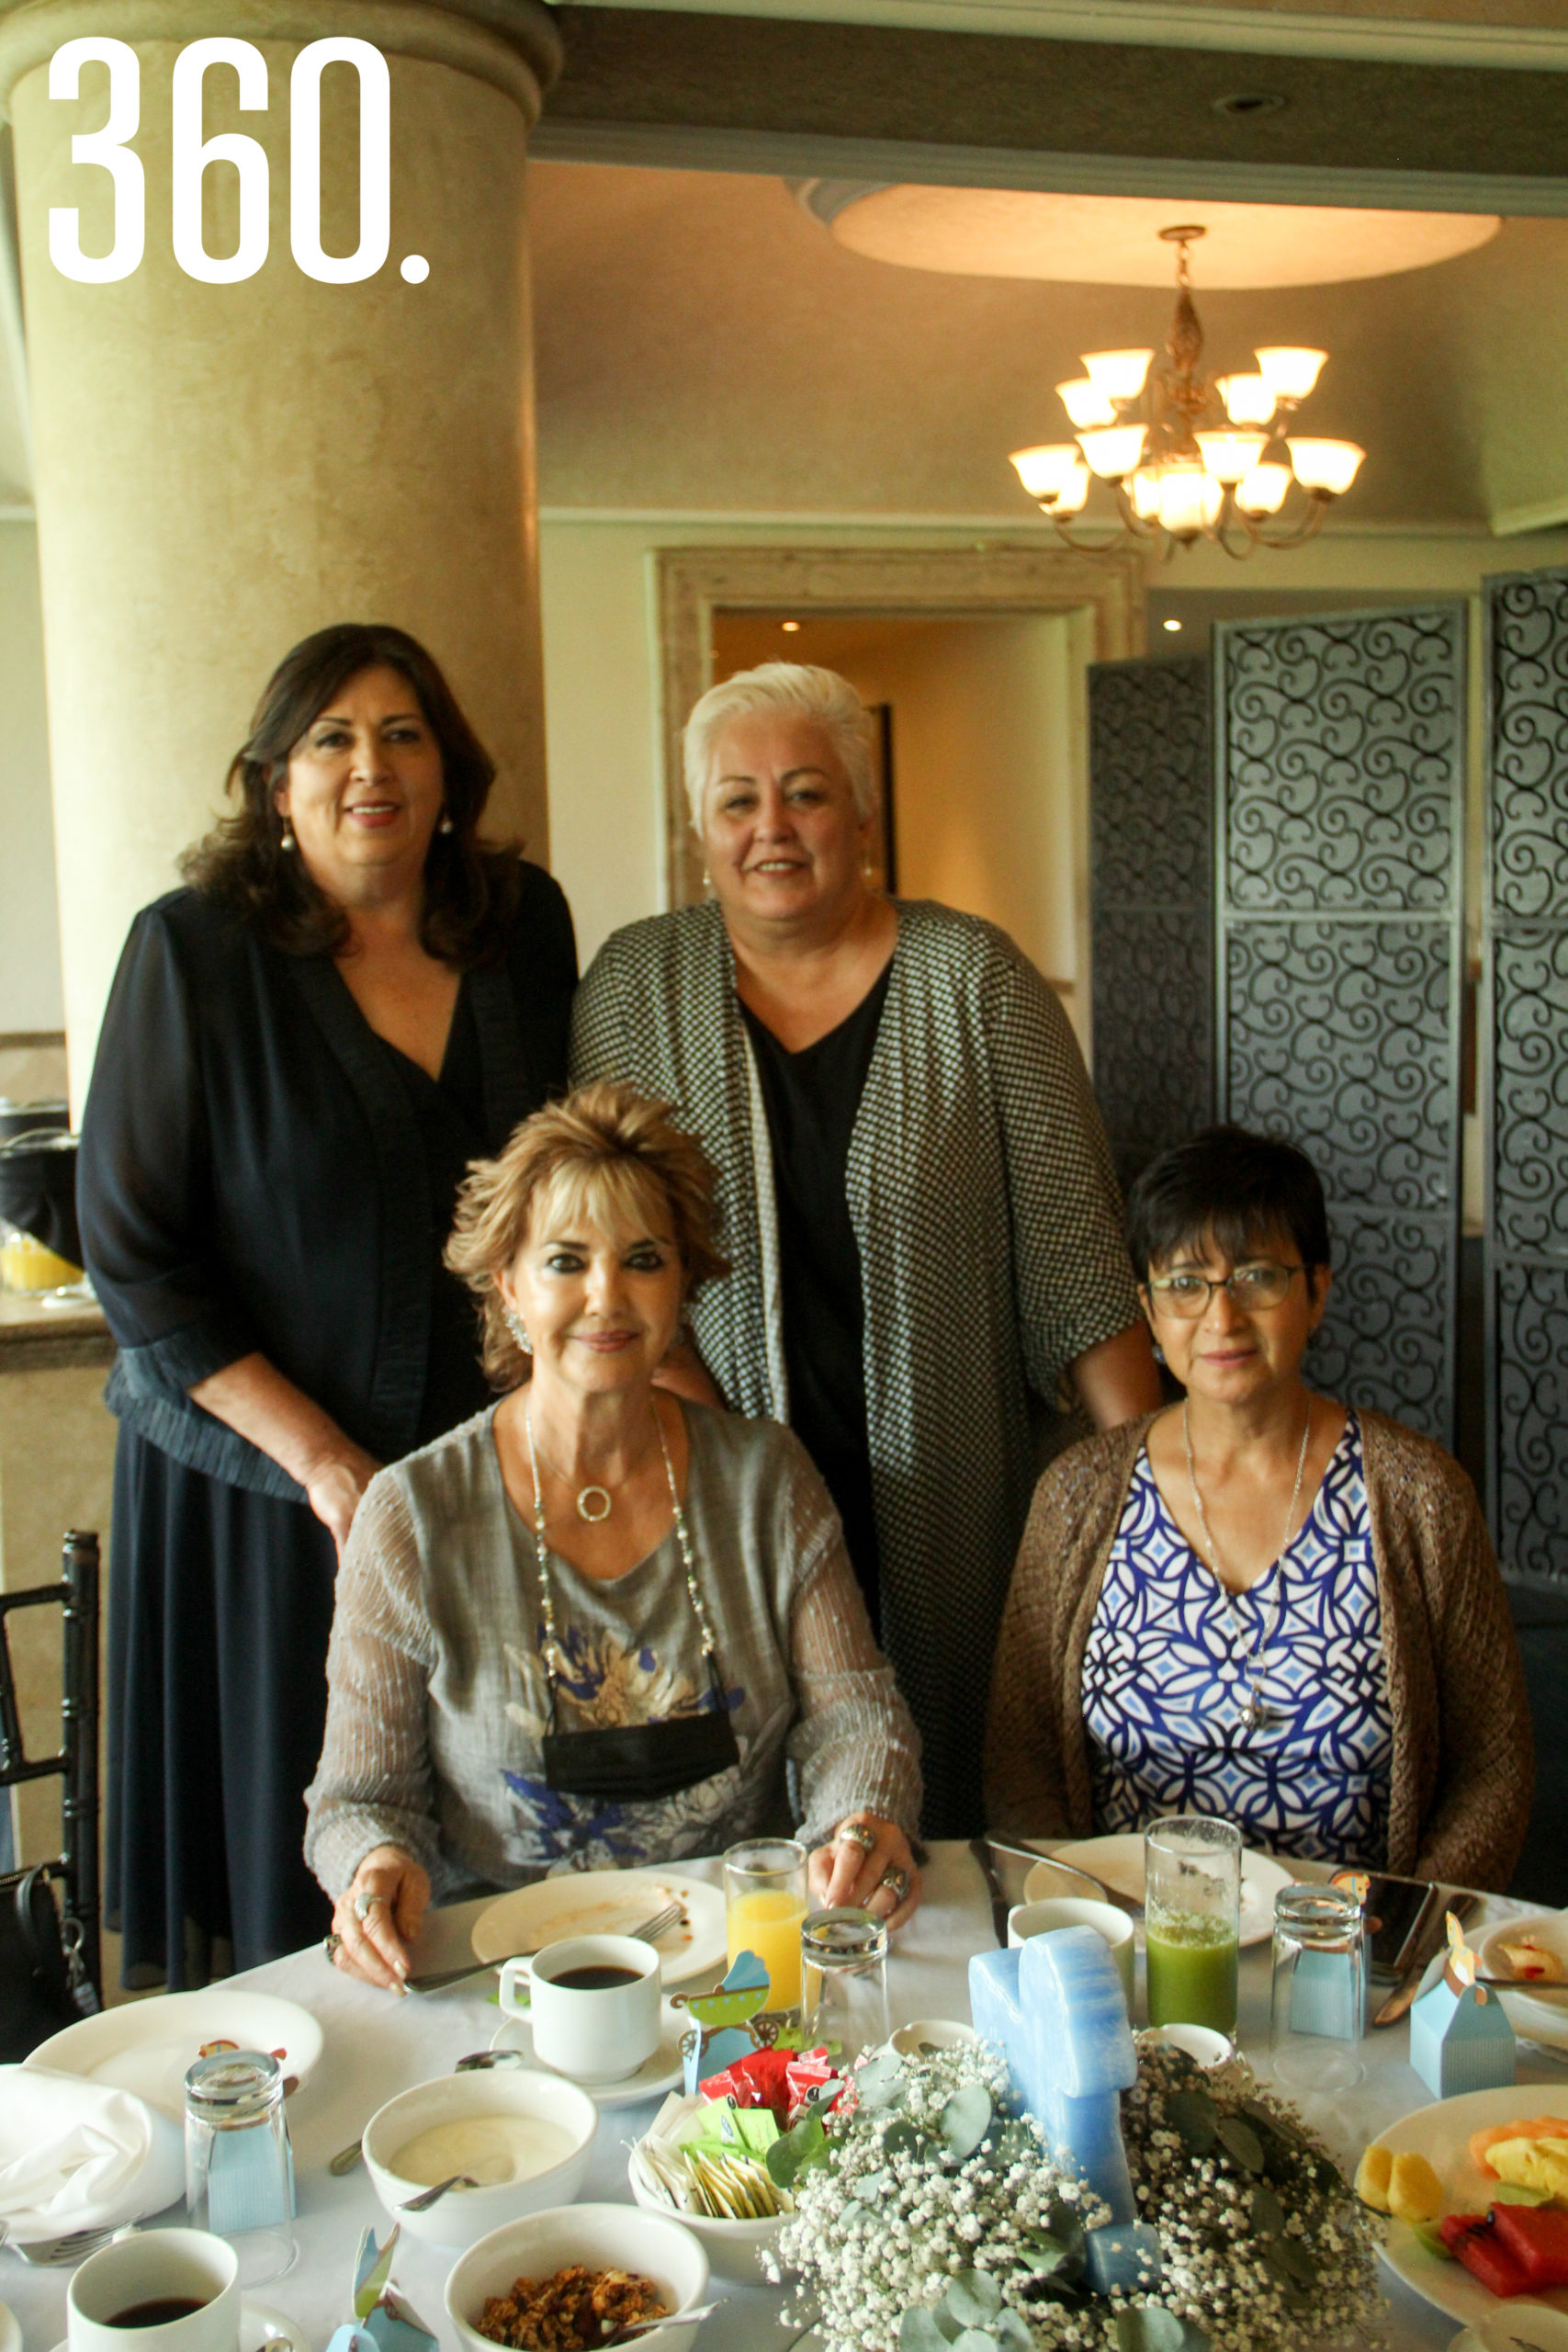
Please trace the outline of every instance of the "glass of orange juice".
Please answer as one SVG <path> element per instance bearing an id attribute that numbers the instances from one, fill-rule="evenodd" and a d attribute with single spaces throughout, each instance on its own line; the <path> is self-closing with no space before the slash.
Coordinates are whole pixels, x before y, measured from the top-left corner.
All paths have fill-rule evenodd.
<path id="1" fill-rule="evenodd" d="M 728 1960 L 732 1962 L 742 1951 L 751 1951 L 765 1964 L 770 1981 L 769 2011 L 797 2008 L 801 1996 L 800 1929 L 807 1912 L 807 1850 L 796 1839 L 765 1838 L 732 1846 L 724 1856 Z"/>

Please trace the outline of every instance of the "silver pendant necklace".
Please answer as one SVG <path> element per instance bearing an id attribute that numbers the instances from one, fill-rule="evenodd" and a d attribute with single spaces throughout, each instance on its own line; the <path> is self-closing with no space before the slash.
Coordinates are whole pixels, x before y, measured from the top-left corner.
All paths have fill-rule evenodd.
<path id="1" fill-rule="evenodd" d="M 1283 1562 L 1302 1487 L 1312 1422 L 1310 1396 L 1293 1486 L 1275 1564 L 1278 1571 L 1271 1622 L 1242 1661 L 1248 1681 L 1248 1694 L 1242 1712 L 1242 1727 L 1250 1731 L 1268 1724 L 1275 1718 L 1262 1700 L 1262 1684 L 1267 1672 L 1267 1651 L 1278 1633 L 1283 1611 L 1285 1580 Z M 1220 1590 L 1234 1635 L 1239 1644 L 1248 1641 L 1247 1630 L 1222 1569 L 1220 1556 L 1210 1528 L 1198 1485 L 1190 1441 L 1188 1406 L 1183 1400 L 1183 1438 L 1189 1480 L 1194 1508 L 1210 1557 L 1210 1566 Z"/>

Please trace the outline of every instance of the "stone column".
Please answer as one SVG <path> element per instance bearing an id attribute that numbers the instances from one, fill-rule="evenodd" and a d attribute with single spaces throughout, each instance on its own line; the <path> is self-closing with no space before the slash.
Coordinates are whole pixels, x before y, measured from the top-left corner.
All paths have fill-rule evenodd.
<path id="1" fill-rule="evenodd" d="M 500 768 L 490 827 L 547 855 L 528 277 L 524 201 L 525 140 L 560 53 L 547 9 L 527 0 L 29 0 L 0 14 L 0 105 L 13 120 L 32 409 L 65 995 L 74 1096 L 84 1092 L 103 1003 L 130 915 L 175 883 L 177 856 L 220 808 L 222 780 L 266 675 L 297 639 L 342 617 L 388 619 L 430 645 Z M 306 42 L 341 35 L 369 41 L 388 58 L 391 92 L 391 251 L 377 275 L 358 284 L 318 283 L 297 267 L 290 248 L 289 70 Z M 231 285 L 193 280 L 175 265 L 171 230 L 171 81 L 181 48 L 212 35 L 252 41 L 268 64 L 268 110 L 241 112 L 236 73 L 220 64 L 206 74 L 204 137 L 238 130 L 264 146 L 270 164 L 270 245 L 258 273 Z M 141 61 L 141 122 L 131 143 L 146 172 L 146 248 L 135 272 L 115 283 L 74 283 L 50 261 L 50 206 L 79 206 L 83 252 L 107 254 L 113 237 L 108 173 L 71 160 L 71 138 L 107 120 L 107 72 L 88 64 L 76 102 L 49 98 L 48 61 L 63 42 L 89 32 L 130 42 Z M 357 82 L 348 66 L 331 65 L 321 88 L 321 244 L 331 254 L 358 243 Z M 203 180 L 206 252 L 233 254 L 240 235 L 240 175 L 220 162 Z"/>

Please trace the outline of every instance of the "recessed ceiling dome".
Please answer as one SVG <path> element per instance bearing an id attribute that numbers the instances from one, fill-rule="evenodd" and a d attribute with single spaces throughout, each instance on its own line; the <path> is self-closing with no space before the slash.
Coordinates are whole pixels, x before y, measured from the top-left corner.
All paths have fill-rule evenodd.
<path id="1" fill-rule="evenodd" d="M 943 187 L 891 186 L 818 178 L 792 183 L 798 198 L 842 245 L 866 256 L 910 267 L 953 274 L 1111 285 L 1168 286 L 1170 252 L 1158 232 L 1178 220 L 1201 223 L 1206 233 L 1194 268 L 1203 289 L 1289 287 L 1378 277 L 1429 266 L 1472 250 L 1496 235 L 1497 216 L 1247 204 Z"/>

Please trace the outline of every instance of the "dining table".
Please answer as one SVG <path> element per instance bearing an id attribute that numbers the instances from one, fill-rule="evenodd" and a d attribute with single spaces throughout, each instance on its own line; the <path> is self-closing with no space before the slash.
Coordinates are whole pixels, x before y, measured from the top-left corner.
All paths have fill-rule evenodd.
<path id="1" fill-rule="evenodd" d="M 398 2091 L 451 2071 L 459 2058 L 489 2046 L 501 2022 L 493 1973 L 437 1993 L 399 1997 L 346 1976 L 315 1945 L 227 1980 L 236 1988 L 280 1996 L 311 2012 L 323 2031 L 322 2056 L 287 2103 L 297 2178 L 297 2256 L 292 2269 L 254 2298 L 288 2316 L 319 2352 L 350 2314 L 354 2255 L 367 2224 L 384 2240 L 391 2225 L 362 2165 L 335 2177 L 328 2161 L 356 2138 L 374 2111 Z M 971 1846 L 955 1840 L 931 1847 L 920 1908 L 895 1939 L 887 1977 L 892 2026 L 934 2018 L 968 2021 L 968 1960 L 997 1943 L 992 1894 Z M 1343 2165 L 1351 2169 L 1366 2142 L 1431 2097 L 1409 2064 L 1407 2020 L 1366 2034 L 1363 2079 L 1350 2091 L 1295 2102 Z M 715 2277 L 712 2291 L 727 2299 L 699 2328 L 695 2352 L 784 2352 L 800 2335 L 801 2322 L 783 2324 L 789 2290 Z M 26 2352 L 50 2352 L 64 2339 L 68 2270 L 31 2267 L 0 2251 L 0 2299 L 20 2321 Z M 442 2296 L 456 2254 L 403 2234 L 398 2246 L 392 2279 L 404 2301 L 439 2339 L 443 2352 L 460 2352 Z M 603 2112 L 581 2200 L 631 2202 L 627 2151 L 657 2113 L 659 2097 Z M 1459 2326 L 1382 2267 L 1377 2335 L 1388 2352 L 1450 2345 Z M 1271 1953 L 1267 1939 L 1240 1954 L 1239 2043 L 1267 2081 Z M 472 1923 L 490 1897 L 430 1912 L 415 1967 L 435 1973 L 469 1955 Z M 1520 2043 L 1518 2082 L 1564 2086 L 1568 2057 Z M 1030 1860 L 1003 1856 L 996 1862 L 1007 1898 L 1020 1901 Z M 1469 1930 L 1540 1907 L 1490 1896 Z M 723 1865 L 715 1858 L 682 1867 L 720 1883 Z M 1140 1952 L 1134 2024 L 1146 2016 Z M 184 2223 L 183 2205 L 146 2225 Z"/>

